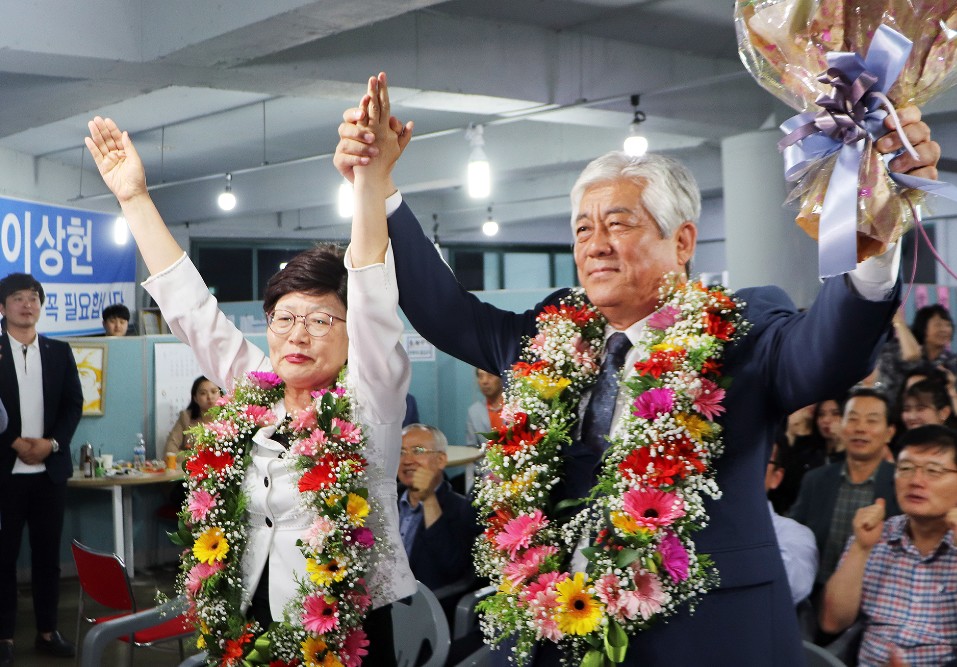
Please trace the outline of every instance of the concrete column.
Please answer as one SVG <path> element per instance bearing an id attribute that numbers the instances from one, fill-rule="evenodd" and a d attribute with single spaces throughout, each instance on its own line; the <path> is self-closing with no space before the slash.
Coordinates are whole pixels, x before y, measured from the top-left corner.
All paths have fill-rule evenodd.
<path id="1" fill-rule="evenodd" d="M 729 276 L 729 286 L 734 289 L 771 284 L 784 288 L 798 307 L 807 307 L 819 291 L 817 245 L 794 222 L 797 206 L 782 206 L 789 188 L 784 180 L 782 159 L 776 147 L 781 131 L 774 129 L 753 132 L 728 138 L 722 141 L 722 161 L 726 263 Z"/>

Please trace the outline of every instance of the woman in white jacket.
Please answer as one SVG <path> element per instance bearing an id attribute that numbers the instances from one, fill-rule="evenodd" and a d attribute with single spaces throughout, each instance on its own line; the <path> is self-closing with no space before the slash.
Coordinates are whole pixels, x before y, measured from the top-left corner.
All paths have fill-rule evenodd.
<path id="1" fill-rule="evenodd" d="M 169 232 L 147 192 L 143 166 L 130 139 L 113 121 L 97 117 L 91 123 L 87 145 L 105 182 L 117 198 L 151 275 L 143 284 L 159 305 L 174 334 L 191 347 L 207 377 L 231 391 L 235 379 L 251 371 L 272 371 L 284 382 L 284 397 L 271 409 L 279 421 L 295 416 L 312 404 L 316 390 L 332 388 L 348 358 L 348 383 L 354 392 L 357 420 L 366 436 L 367 486 L 372 508 L 367 525 L 373 531 L 378 549 L 367 584 L 373 608 L 364 625 L 369 642 L 366 657 L 346 664 L 386 665 L 393 662 L 390 603 L 414 593 L 415 585 L 398 532 L 395 479 L 400 455 L 402 421 L 410 375 L 409 364 L 399 341 L 403 326 L 397 314 L 398 296 L 385 224 L 384 195 L 369 188 L 357 169 L 357 205 L 352 241 L 344 259 L 333 247 L 318 247 L 300 254 L 270 280 L 264 296 L 269 354 L 264 354 L 227 320 L 192 263 Z M 274 621 L 298 622 L 295 615 L 283 614 L 300 589 L 297 581 L 308 577 L 306 560 L 297 544 L 315 518 L 302 511 L 294 468 L 287 462 L 287 450 L 274 424 L 261 427 L 253 437 L 242 489 L 249 501 L 246 517 L 247 543 L 242 560 L 243 611 L 264 630 Z M 397 155 L 411 133 L 393 133 L 391 150 Z M 238 644 L 244 653 L 252 648 L 252 641 Z M 369 169 L 390 166 L 385 158 Z M 381 94 L 370 79 L 370 91 Z"/>

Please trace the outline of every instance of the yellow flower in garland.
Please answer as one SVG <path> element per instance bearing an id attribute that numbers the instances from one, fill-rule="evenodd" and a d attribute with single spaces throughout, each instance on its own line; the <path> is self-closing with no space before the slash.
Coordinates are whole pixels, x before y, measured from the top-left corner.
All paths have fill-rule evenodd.
<path id="1" fill-rule="evenodd" d="M 636 520 L 627 513 L 618 511 L 611 512 L 611 522 L 614 527 L 625 533 L 632 534 L 636 534 L 643 530 Z"/>
<path id="2" fill-rule="evenodd" d="M 321 656 L 327 649 L 327 644 L 321 639 L 313 637 L 309 637 L 301 644 L 304 667 L 322 667 L 323 663 Z"/>
<path id="3" fill-rule="evenodd" d="M 560 395 L 562 391 L 570 385 L 571 381 L 565 378 L 556 379 L 543 374 L 535 374 L 528 377 L 529 384 L 546 400 L 550 400 Z"/>
<path id="4" fill-rule="evenodd" d="M 194 543 L 192 551 L 195 557 L 201 562 L 211 564 L 224 559 L 229 550 L 229 545 L 226 539 L 222 528 L 216 527 L 211 527 L 198 537 Z"/>
<path id="5" fill-rule="evenodd" d="M 707 421 L 696 415 L 684 413 L 679 413 L 675 415 L 675 421 L 686 429 L 693 439 L 701 443 L 704 437 L 711 434 L 712 430 L 711 424 Z"/>
<path id="6" fill-rule="evenodd" d="M 651 350 L 658 352 L 665 352 L 680 351 L 684 349 L 684 347 L 678 344 L 674 343 L 670 343 L 666 341 L 662 342 L 651 346 Z"/>
<path id="7" fill-rule="evenodd" d="M 330 652 L 326 654 L 326 655 L 322 663 L 321 662 L 322 667 L 344 667 L 342 663 L 334 653 Z"/>
<path id="8" fill-rule="evenodd" d="M 345 577 L 348 569 L 347 564 L 344 559 L 339 559 L 333 558 L 328 561 L 321 563 L 312 558 L 306 558 L 306 570 L 313 582 L 322 585 L 329 585 L 330 583 L 342 581 Z"/>
<path id="9" fill-rule="evenodd" d="M 328 507 L 333 507 L 339 503 L 342 497 L 338 495 L 333 495 L 326 498 L 325 502 Z"/>
<path id="10" fill-rule="evenodd" d="M 356 494 L 349 493 L 347 503 L 347 512 L 351 523 L 356 526 L 363 526 L 365 522 L 365 517 L 369 516 L 370 508 L 368 502 L 362 497 Z"/>
<path id="11" fill-rule="evenodd" d="M 599 627 L 603 614 L 602 606 L 586 589 L 585 573 L 577 572 L 573 578 L 566 579 L 556 585 L 558 606 L 555 620 L 560 630 L 566 634 L 585 635 L 590 633 Z"/>

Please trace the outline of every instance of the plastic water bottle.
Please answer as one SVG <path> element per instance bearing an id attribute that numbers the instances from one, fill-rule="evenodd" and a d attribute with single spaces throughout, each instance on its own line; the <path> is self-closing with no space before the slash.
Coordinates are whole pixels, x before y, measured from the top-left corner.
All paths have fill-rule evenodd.
<path id="1" fill-rule="evenodd" d="M 146 444 L 144 436 L 142 433 L 137 433 L 137 440 L 133 450 L 133 464 L 135 468 L 140 468 L 144 467 L 146 460 Z"/>

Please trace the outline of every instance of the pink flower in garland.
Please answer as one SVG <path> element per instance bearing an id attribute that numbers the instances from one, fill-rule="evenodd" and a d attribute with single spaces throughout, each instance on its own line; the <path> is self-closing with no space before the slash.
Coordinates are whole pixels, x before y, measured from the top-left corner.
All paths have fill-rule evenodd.
<path id="1" fill-rule="evenodd" d="M 647 620 L 662 610 L 664 604 L 670 600 L 670 595 L 664 591 L 660 579 L 656 576 L 646 571 L 640 569 L 633 564 L 635 572 L 634 576 L 635 590 L 629 592 L 629 596 L 636 604 L 637 612 L 643 619 Z"/>
<path id="2" fill-rule="evenodd" d="M 558 593 L 554 586 L 539 588 L 535 595 L 527 598 L 528 610 L 533 616 L 532 622 L 538 637 L 557 642 L 561 640 L 564 636 L 557 623 Z M 564 576 L 562 580 L 568 577 Z"/>
<path id="3" fill-rule="evenodd" d="M 212 563 L 201 562 L 193 566 L 187 574 L 185 581 L 185 586 L 188 592 L 194 596 L 198 594 L 202 586 L 202 583 L 214 574 L 220 571 L 225 567 L 223 561 L 216 561 Z"/>
<path id="4" fill-rule="evenodd" d="M 700 380 L 701 386 L 689 392 L 692 399 L 694 409 L 711 421 L 726 410 L 721 403 L 725 396 L 725 390 L 710 380 L 702 377 Z"/>
<path id="5" fill-rule="evenodd" d="M 677 536 L 669 530 L 659 545 L 659 550 L 662 560 L 662 567 L 671 577 L 676 583 L 683 581 L 688 578 L 689 568 L 689 554 Z"/>
<path id="6" fill-rule="evenodd" d="M 309 406 L 298 412 L 292 419 L 290 423 L 291 428 L 295 431 L 302 431 L 314 429 L 318 426 L 315 410 L 312 406 Z"/>
<path id="7" fill-rule="evenodd" d="M 301 617 L 303 628 L 314 634 L 324 634 L 336 628 L 339 622 L 338 605 L 334 598 L 321 595 L 310 595 L 304 599 Z"/>
<path id="8" fill-rule="evenodd" d="M 211 493 L 203 489 L 196 489 L 190 494 L 187 507 L 193 521 L 196 522 L 204 520 L 212 508 L 216 506 L 218 498 L 218 494 Z"/>
<path id="9" fill-rule="evenodd" d="M 512 558 L 514 559 L 518 550 L 529 546 L 531 540 L 537 532 L 547 525 L 548 521 L 540 510 L 536 510 L 532 515 L 522 515 L 513 519 L 506 524 L 502 532 L 495 537 L 497 547 L 501 550 L 507 550 Z"/>
<path id="10" fill-rule="evenodd" d="M 634 414 L 639 417 L 650 420 L 654 420 L 660 415 L 665 415 L 670 413 L 673 408 L 675 395 L 673 390 L 666 387 L 660 388 L 652 388 L 642 393 L 634 402 Z"/>
<path id="11" fill-rule="evenodd" d="M 522 594 L 524 600 L 528 602 L 536 598 L 540 592 L 550 590 L 554 590 L 556 584 L 568 578 L 568 573 L 552 572 L 547 572 L 538 577 L 536 580 L 527 585 Z"/>
<path id="12" fill-rule="evenodd" d="M 677 519 L 685 515 L 683 500 L 675 494 L 655 489 L 637 488 L 627 490 L 623 496 L 623 508 L 640 526 L 654 530 L 658 527 L 670 525 Z"/>
<path id="13" fill-rule="evenodd" d="M 558 550 L 556 547 L 547 545 L 529 548 L 522 556 L 505 566 L 504 571 L 505 577 L 514 585 L 518 585 L 522 583 L 527 579 L 537 574 L 548 556 L 555 554 Z"/>
<path id="14" fill-rule="evenodd" d="M 276 420 L 275 416 L 271 410 L 267 407 L 258 405 L 251 404 L 246 406 L 242 414 L 257 426 L 261 427 L 274 424 Z"/>
<path id="15" fill-rule="evenodd" d="M 365 586 L 365 579 L 359 578 L 356 583 L 356 587 L 348 590 L 344 593 L 343 597 L 345 601 L 356 609 L 357 614 L 364 615 L 371 606 L 371 598 L 366 591 Z"/>
<path id="16" fill-rule="evenodd" d="M 646 326 L 651 329 L 660 330 L 665 330 L 672 326 L 677 320 L 680 314 L 680 310 L 676 307 L 672 305 L 666 305 L 649 316 L 646 322 Z"/>
<path id="17" fill-rule="evenodd" d="M 271 389 L 279 386 L 282 382 L 278 375 L 272 372 L 250 371 L 247 375 L 254 385 L 262 389 Z"/>
<path id="18" fill-rule="evenodd" d="M 362 660 L 368 653 L 367 648 L 370 644 L 366 634 L 362 628 L 356 628 L 347 635 L 344 640 L 339 658 L 345 667 L 358 667 L 362 664 Z"/>
<path id="19" fill-rule="evenodd" d="M 290 451 L 293 455 L 314 457 L 322 448 L 323 450 L 328 442 L 325 432 L 317 428 L 310 433 L 308 437 L 297 441 L 291 445 Z"/>
<path id="20" fill-rule="evenodd" d="M 238 433 L 238 426 L 232 421 L 215 421 L 205 425 L 206 430 L 214 434 L 217 440 L 221 442 L 225 442 L 230 441 L 237 437 Z"/>
<path id="21" fill-rule="evenodd" d="M 303 539 L 311 548 L 320 553 L 324 550 L 324 546 L 327 538 L 333 534 L 335 530 L 335 523 L 326 517 L 320 515 L 305 532 Z"/>
<path id="22" fill-rule="evenodd" d="M 355 444 L 361 441 L 361 428 L 354 423 L 337 418 L 333 418 L 331 426 L 334 432 L 338 428 L 340 439 L 346 442 Z"/>

